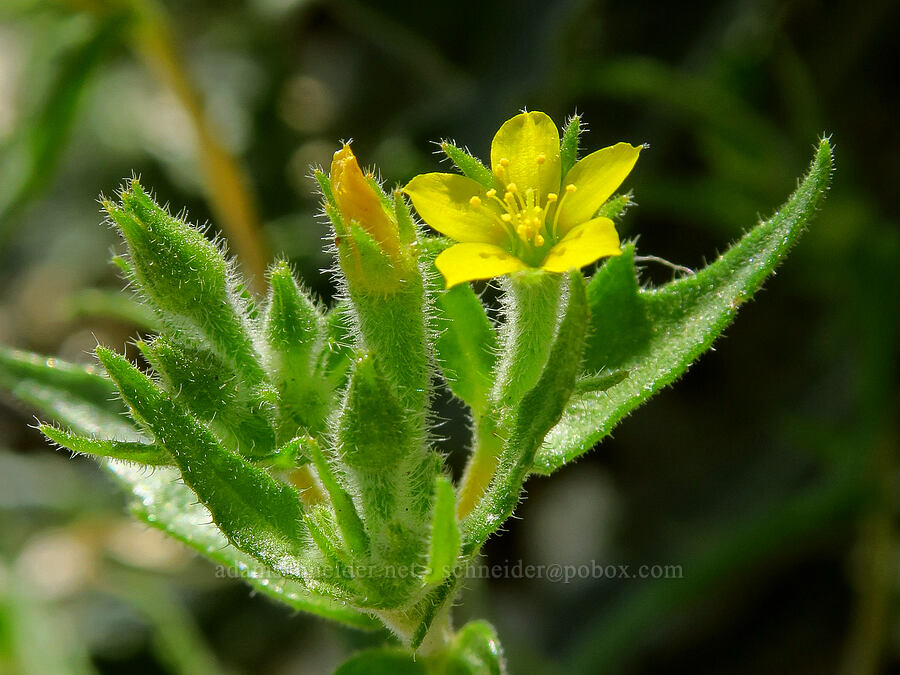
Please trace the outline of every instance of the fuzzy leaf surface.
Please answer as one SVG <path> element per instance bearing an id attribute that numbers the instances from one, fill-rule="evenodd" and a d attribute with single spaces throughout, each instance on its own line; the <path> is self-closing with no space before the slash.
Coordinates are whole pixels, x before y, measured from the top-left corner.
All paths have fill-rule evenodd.
<path id="1" fill-rule="evenodd" d="M 157 443 L 171 453 L 184 481 L 197 495 L 210 512 L 215 522 L 237 548 L 250 554 L 280 574 L 303 579 L 308 575 L 307 533 L 303 519 L 303 511 L 296 490 L 275 480 L 264 471 L 253 466 L 238 456 L 221 447 L 211 432 L 169 398 L 146 376 L 121 356 L 99 346 L 96 353 L 135 415 L 152 430 Z"/>

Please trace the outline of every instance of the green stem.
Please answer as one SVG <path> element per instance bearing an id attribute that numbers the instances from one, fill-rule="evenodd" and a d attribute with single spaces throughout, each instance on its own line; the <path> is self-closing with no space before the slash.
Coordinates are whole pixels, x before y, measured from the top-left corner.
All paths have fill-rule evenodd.
<path id="1" fill-rule="evenodd" d="M 490 394 L 485 415 L 475 420 L 475 438 L 474 449 L 466 468 L 460 485 L 457 512 L 458 518 L 464 518 L 473 508 L 492 479 L 503 444 L 504 432 L 504 419 L 508 413 L 537 382 L 550 354 L 558 324 L 562 276 L 539 271 L 516 274 L 507 283 L 505 291 L 506 318 L 501 335 L 501 354 L 497 365 L 495 385 Z"/>

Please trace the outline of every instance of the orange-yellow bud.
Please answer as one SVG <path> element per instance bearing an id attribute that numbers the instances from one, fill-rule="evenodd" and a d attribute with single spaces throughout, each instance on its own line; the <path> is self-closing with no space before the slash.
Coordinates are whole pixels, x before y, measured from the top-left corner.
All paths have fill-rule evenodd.
<path id="1" fill-rule="evenodd" d="M 333 196 L 342 217 L 346 222 L 355 221 L 375 239 L 385 251 L 393 255 L 397 254 L 400 246 L 398 227 L 395 221 L 389 217 L 379 197 L 361 170 L 349 144 L 345 144 L 342 149 L 334 154 L 330 174 Z"/>

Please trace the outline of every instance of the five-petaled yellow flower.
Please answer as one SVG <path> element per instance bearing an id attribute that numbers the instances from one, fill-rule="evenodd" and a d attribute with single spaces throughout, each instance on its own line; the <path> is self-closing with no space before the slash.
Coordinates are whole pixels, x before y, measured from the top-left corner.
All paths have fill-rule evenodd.
<path id="1" fill-rule="evenodd" d="M 466 281 L 491 278 L 529 268 L 540 268 L 552 272 L 562 272 L 590 264 L 602 257 L 620 255 L 620 243 L 613 222 L 606 217 L 593 217 L 634 167 L 642 146 L 620 143 L 597 151 L 576 162 L 565 176 L 561 176 L 560 135 L 551 118 L 542 112 L 523 112 L 504 123 L 493 139 L 490 158 L 495 185 L 487 189 L 476 180 L 457 174 L 431 173 L 417 176 L 403 188 L 422 218 L 437 231 L 458 242 L 437 256 L 436 265 L 445 278 L 448 288 Z"/>

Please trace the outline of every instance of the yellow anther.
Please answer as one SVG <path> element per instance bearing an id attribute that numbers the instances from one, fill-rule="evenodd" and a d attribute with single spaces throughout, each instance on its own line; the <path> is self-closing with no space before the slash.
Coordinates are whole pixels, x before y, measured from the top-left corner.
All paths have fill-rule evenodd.
<path id="1" fill-rule="evenodd" d="M 506 158 L 502 158 L 499 160 L 499 164 L 503 167 L 508 167 L 510 161 Z"/>
<path id="2" fill-rule="evenodd" d="M 482 205 L 482 200 L 477 196 L 472 196 L 469 201 L 470 205 L 474 207 L 478 207 Z"/>
<path id="3" fill-rule="evenodd" d="M 506 187 L 507 194 L 508 193 L 513 193 L 513 194 L 517 192 L 517 187 L 515 183 L 509 183 Z"/>
<path id="4" fill-rule="evenodd" d="M 512 216 L 507 213 L 503 213 L 505 214 L 501 214 L 500 219 L 507 223 L 508 223 L 512 220 Z"/>
<path id="5" fill-rule="evenodd" d="M 486 195 L 489 199 L 495 197 L 497 192 L 496 189 L 492 188 L 486 192 Z"/>
<path id="6" fill-rule="evenodd" d="M 548 193 L 546 199 L 547 199 L 547 203 L 553 203 L 557 201 L 559 196 L 555 193 Z"/>
<path id="7" fill-rule="evenodd" d="M 509 203 L 512 204 L 515 200 L 515 195 L 511 192 L 506 192 L 504 196 L 504 200 Z"/>
<path id="8" fill-rule="evenodd" d="M 540 234 L 536 234 L 534 238 L 534 242 L 535 246 L 540 247 L 544 245 L 545 241 L 544 237 Z"/>
<path id="9" fill-rule="evenodd" d="M 543 153 L 541 153 L 537 155 L 536 160 L 539 165 L 544 164 L 546 160 L 546 155 Z"/>
<path id="10" fill-rule="evenodd" d="M 568 184 L 565 188 L 566 192 L 570 194 L 575 192 L 577 189 L 576 185 L 572 184 Z"/>

